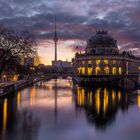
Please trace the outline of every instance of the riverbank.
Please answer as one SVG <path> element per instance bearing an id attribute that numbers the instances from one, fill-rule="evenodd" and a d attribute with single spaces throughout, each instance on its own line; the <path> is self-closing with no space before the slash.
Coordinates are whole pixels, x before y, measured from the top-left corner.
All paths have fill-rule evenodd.
<path id="1" fill-rule="evenodd" d="M 52 77 L 47 77 L 43 78 L 32 78 L 28 80 L 23 80 L 13 81 L 9 81 L 0 83 L 0 97 L 7 95 L 20 89 L 24 88 L 33 84 L 40 81 L 44 80 L 48 80 Z"/>

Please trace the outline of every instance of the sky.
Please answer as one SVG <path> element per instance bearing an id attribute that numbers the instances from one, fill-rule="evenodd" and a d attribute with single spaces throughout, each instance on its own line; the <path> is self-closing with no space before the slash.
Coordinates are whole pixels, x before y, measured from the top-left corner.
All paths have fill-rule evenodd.
<path id="1" fill-rule="evenodd" d="M 57 30 L 59 39 L 58 44 L 58 59 L 66 60 L 71 60 L 77 50 L 76 48 L 77 44 L 82 52 L 86 46 L 86 40 L 95 34 L 96 30 L 101 29 L 107 29 L 109 34 L 118 40 L 118 46 L 121 51 L 126 50 L 131 50 L 135 55 L 140 55 L 140 0 L 0 0 L 0 25 L 2 25 L 13 28 L 16 30 L 29 30 L 36 37 L 38 45 L 38 53 L 40 57 L 42 63 L 47 65 L 52 63 L 51 62 L 54 58 L 54 44 L 53 40 L 54 28 L 54 17 L 56 14 L 57 22 Z"/>

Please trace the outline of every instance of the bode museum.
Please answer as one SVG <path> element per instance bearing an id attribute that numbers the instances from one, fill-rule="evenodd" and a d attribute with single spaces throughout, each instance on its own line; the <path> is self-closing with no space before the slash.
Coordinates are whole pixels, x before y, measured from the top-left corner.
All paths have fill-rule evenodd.
<path id="1" fill-rule="evenodd" d="M 140 58 L 139 58 L 135 56 L 130 52 L 122 52 L 121 54 L 117 46 L 117 40 L 110 36 L 107 31 L 96 31 L 96 34 L 89 39 L 88 39 L 86 48 L 84 53 L 76 53 L 73 61 L 75 76 L 76 76 L 78 81 L 81 82 L 100 82 L 104 83 L 111 82 L 119 82 L 125 79 L 127 79 L 127 81 L 131 81 L 135 84 L 138 80 L 138 76 L 140 73 Z"/>

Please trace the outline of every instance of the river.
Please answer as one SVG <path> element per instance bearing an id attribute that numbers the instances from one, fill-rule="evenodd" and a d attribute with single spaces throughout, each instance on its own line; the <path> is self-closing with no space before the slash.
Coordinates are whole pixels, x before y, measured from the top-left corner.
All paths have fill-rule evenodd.
<path id="1" fill-rule="evenodd" d="M 0 99 L 0 140 L 94 140 L 140 140 L 140 91 L 136 90 L 132 92 L 125 92 L 119 89 L 115 89 L 110 87 L 92 87 L 86 87 L 74 86 L 72 80 L 62 79 L 54 79 L 44 82 L 39 82 L 30 87 L 17 91 L 14 95 L 4 98 Z"/>

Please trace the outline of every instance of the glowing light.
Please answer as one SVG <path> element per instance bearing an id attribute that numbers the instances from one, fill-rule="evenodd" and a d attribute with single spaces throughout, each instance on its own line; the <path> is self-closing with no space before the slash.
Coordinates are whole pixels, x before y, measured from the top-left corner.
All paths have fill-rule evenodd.
<path id="1" fill-rule="evenodd" d="M 100 74 L 100 67 L 96 67 L 95 69 L 95 73 L 96 75 Z"/>
<path id="2" fill-rule="evenodd" d="M 13 81 L 17 81 L 18 80 L 18 76 L 20 75 L 14 75 L 12 79 Z"/>
<path id="3" fill-rule="evenodd" d="M 99 65 L 101 61 L 102 60 L 96 60 L 96 65 Z"/>
<path id="4" fill-rule="evenodd" d="M 88 67 L 87 71 L 88 75 L 92 75 L 92 68 L 90 67 Z"/>
<path id="5" fill-rule="evenodd" d="M 81 91 L 80 92 L 80 87 L 77 87 L 77 103 L 80 107 L 81 105 L 81 99 L 80 95 Z"/>
<path id="6" fill-rule="evenodd" d="M 105 67 L 104 69 L 104 73 L 107 74 L 109 74 L 109 67 Z"/>
<path id="7" fill-rule="evenodd" d="M 77 90 L 77 104 L 80 106 L 84 105 L 85 96 L 85 92 L 83 88 L 78 87 Z"/>
<path id="8" fill-rule="evenodd" d="M 84 100 L 85 92 L 83 88 L 81 92 L 81 97 L 82 103 L 80 104 L 84 105 Z"/>
<path id="9" fill-rule="evenodd" d="M 82 71 L 82 75 L 86 74 L 85 73 L 85 67 L 82 67 L 81 70 Z"/>
<path id="10" fill-rule="evenodd" d="M 138 94 L 138 108 L 140 108 L 140 94 Z"/>
<path id="11" fill-rule="evenodd" d="M 7 99 L 4 99 L 3 110 L 3 133 L 5 133 L 5 130 L 7 126 L 7 101 L 8 103 Z"/>
<path id="12" fill-rule="evenodd" d="M 98 89 L 95 95 L 95 100 L 96 110 L 99 115 L 100 111 L 100 89 Z"/>
<path id="13" fill-rule="evenodd" d="M 103 111 L 105 114 L 108 107 L 108 92 L 105 87 L 104 92 L 104 98 L 103 107 Z"/>
<path id="14" fill-rule="evenodd" d="M 112 69 L 112 73 L 114 76 L 117 72 L 116 67 L 113 67 Z"/>
<path id="15" fill-rule="evenodd" d="M 81 72 L 81 67 L 80 66 L 77 70 L 79 75 Z"/>
<path id="16" fill-rule="evenodd" d="M 119 66 L 118 71 L 119 75 L 122 75 L 122 68 L 120 67 Z"/>
<path id="17" fill-rule="evenodd" d="M 88 64 L 91 64 L 92 63 L 91 60 L 88 60 Z"/>
<path id="18" fill-rule="evenodd" d="M 115 102 L 116 95 L 114 90 L 112 90 L 112 101 L 113 104 L 114 106 Z"/>
<path id="19" fill-rule="evenodd" d="M 3 75 L 3 78 L 6 78 L 6 75 Z"/>
<path id="20" fill-rule="evenodd" d="M 21 96 L 20 98 L 21 94 L 20 91 L 18 91 L 17 96 L 17 108 L 20 109 L 21 101 Z"/>
<path id="21" fill-rule="evenodd" d="M 108 64 L 108 60 L 104 60 L 104 64 Z"/>
<path id="22" fill-rule="evenodd" d="M 122 100 L 121 99 L 121 91 L 118 91 L 118 101 Z"/>

